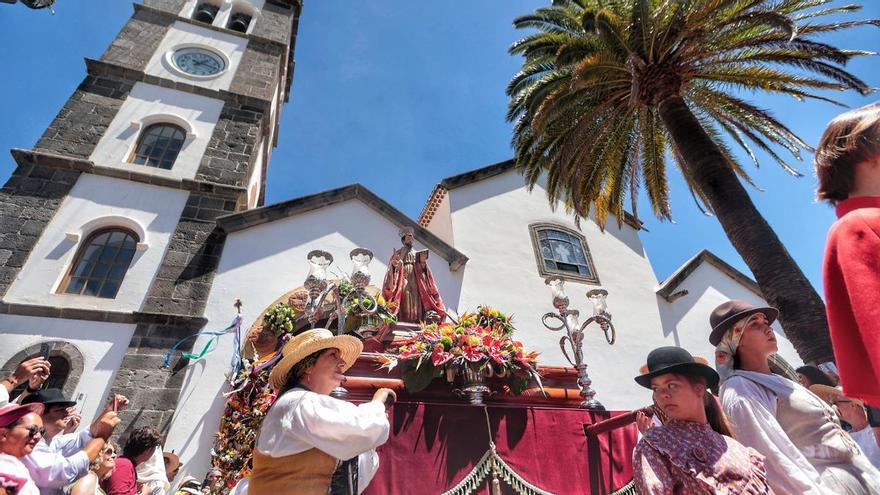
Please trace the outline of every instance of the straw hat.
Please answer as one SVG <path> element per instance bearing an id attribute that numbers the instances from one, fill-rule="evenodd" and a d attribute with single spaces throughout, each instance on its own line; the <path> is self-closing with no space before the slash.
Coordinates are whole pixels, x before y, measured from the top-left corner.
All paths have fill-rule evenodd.
<path id="1" fill-rule="evenodd" d="M 306 331 L 292 338 L 282 349 L 282 358 L 273 368 L 269 378 L 269 383 L 273 389 L 280 390 L 285 384 L 291 369 L 304 358 L 320 350 L 335 348 L 339 350 L 341 359 L 345 362 L 344 372 L 352 366 L 363 349 L 363 343 L 355 337 L 344 335 L 335 335 L 329 330 L 320 328 Z"/>
<path id="2" fill-rule="evenodd" d="M 184 464 L 179 461 L 179 456 L 172 452 L 163 452 L 163 457 L 165 465 L 166 472 L 173 472 L 178 469 Z"/>

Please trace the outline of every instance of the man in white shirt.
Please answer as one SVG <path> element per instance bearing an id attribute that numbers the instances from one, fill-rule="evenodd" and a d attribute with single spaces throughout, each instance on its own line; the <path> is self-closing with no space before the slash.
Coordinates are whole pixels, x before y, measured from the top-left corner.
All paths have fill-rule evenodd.
<path id="1" fill-rule="evenodd" d="M 99 454 L 120 420 L 114 411 L 106 410 L 88 429 L 75 433 L 65 433 L 69 421 L 76 417 L 73 408 L 77 403 L 64 398 L 60 389 L 47 389 L 31 394 L 24 399 L 24 403 L 42 403 L 45 407 L 42 417 L 45 433 L 29 455 L 25 456 L 22 460 L 42 495 L 61 495 L 64 487 L 88 473 L 89 465 Z"/>

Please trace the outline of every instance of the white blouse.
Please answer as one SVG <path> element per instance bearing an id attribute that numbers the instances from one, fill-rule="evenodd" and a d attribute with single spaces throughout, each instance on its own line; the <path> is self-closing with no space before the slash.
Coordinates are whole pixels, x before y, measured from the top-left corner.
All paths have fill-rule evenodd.
<path id="1" fill-rule="evenodd" d="M 788 494 L 833 495 L 830 491 L 822 486 L 821 476 L 790 439 L 776 419 L 777 402 L 775 396 L 766 388 L 742 376 L 733 375 L 722 384 L 720 394 L 723 409 L 734 428 L 736 439 L 742 444 L 753 448 L 765 456 L 765 467 L 767 471 L 768 481 L 775 493 Z M 809 393 L 805 388 L 779 376 L 762 374 L 759 378 L 765 380 L 786 380 L 778 384 L 782 387 L 789 388 L 792 394 Z M 738 374 L 751 373 L 738 370 Z"/>
<path id="2" fill-rule="evenodd" d="M 359 491 L 364 490 L 378 470 L 379 458 L 374 449 L 387 441 L 390 427 L 384 404 L 372 401 L 358 405 L 298 388 L 287 392 L 276 400 L 264 419 L 257 442 L 256 448 L 260 453 L 274 457 L 281 457 L 299 453 L 315 448 L 339 460 L 346 460 L 358 456 Z"/>
<path id="3" fill-rule="evenodd" d="M 859 446 L 862 451 L 871 463 L 871 464 L 880 469 L 880 447 L 877 442 L 873 429 L 869 426 L 859 431 L 849 432 L 850 435 Z"/>
<path id="4" fill-rule="evenodd" d="M 23 484 L 17 487 L 16 495 L 40 495 L 40 491 L 31 478 L 28 470 L 24 464 L 17 458 L 8 454 L 0 453 L 0 487 L 5 487 L 7 483 L 17 480 L 21 480 Z"/>

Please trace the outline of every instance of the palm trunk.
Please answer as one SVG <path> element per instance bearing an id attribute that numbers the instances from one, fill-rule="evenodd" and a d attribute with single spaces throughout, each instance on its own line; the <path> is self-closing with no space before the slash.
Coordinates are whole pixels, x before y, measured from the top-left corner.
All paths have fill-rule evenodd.
<path id="1" fill-rule="evenodd" d="M 660 116 L 675 146 L 683 160 L 682 168 L 700 188 L 730 241 L 753 273 L 766 301 L 780 311 L 780 321 L 787 337 L 805 362 L 818 363 L 834 360 L 823 302 L 769 225 L 754 205 L 747 192 L 733 170 L 724 164 L 723 155 L 680 96 L 666 98 L 659 106 Z"/>

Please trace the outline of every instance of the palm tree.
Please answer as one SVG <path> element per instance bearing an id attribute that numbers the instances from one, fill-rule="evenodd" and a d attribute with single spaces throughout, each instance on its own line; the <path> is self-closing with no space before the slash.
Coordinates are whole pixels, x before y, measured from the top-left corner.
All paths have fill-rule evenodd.
<path id="1" fill-rule="evenodd" d="M 515 123 L 513 139 L 517 166 L 531 188 L 544 175 L 550 204 L 564 203 L 579 220 L 593 213 L 602 228 L 609 212 L 621 220 L 628 197 L 633 213 L 643 183 L 654 214 L 662 220 L 671 219 L 666 164 L 667 151 L 680 169 L 699 207 L 713 213 L 757 280 L 765 299 L 780 310 L 784 331 L 806 363 L 833 360 L 823 302 L 750 199 L 741 181 L 753 183 L 722 138 L 726 136 L 758 164 L 753 147 L 761 150 L 792 174 L 801 175 L 776 152 L 781 147 L 800 159 L 800 149 L 812 149 L 770 113 L 740 98 L 739 91 L 760 91 L 789 95 L 799 100 L 816 99 L 840 104 L 820 93 L 824 90 L 855 90 L 865 95 L 872 90 L 862 81 L 841 67 L 849 60 L 872 52 L 841 49 L 816 40 L 817 35 L 867 24 L 880 25 L 880 20 L 826 22 L 826 15 L 856 12 L 858 5 L 829 7 L 827 0 L 553 0 L 552 5 L 516 19 L 514 26 L 538 30 L 512 44 L 510 53 L 524 56 L 523 66 L 506 89 L 511 98 L 508 118 Z"/>

